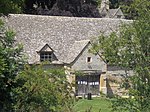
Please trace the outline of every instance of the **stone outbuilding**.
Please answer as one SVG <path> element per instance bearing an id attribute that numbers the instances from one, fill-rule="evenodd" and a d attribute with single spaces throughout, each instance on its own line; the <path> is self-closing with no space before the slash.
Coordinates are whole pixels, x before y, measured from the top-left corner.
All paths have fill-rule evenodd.
<path id="1" fill-rule="evenodd" d="M 7 26 L 12 29 L 17 33 L 15 38 L 17 42 L 22 44 L 24 48 L 24 52 L 28 58 L 28 64 L 38 64 L 44 61 L 49 61 L 46 66 L 47 68 L 56 67 L 62 67 L 66 69 L 66 75 L 69 82 L 75 82 L 77 86 L 76 85 L 75 91 L 76 95 L 80 95 L 90 93 L 94 95 L 100 95 L 100 92 L 103 92 L 105 94 L 113 94 L 119 86 L 108 82 L 107 77 L 113 75 L 113 77 L 119 75 L 124 75 L 125 72 L 119 70 L 112 67 L 108 67 L 108 66 L 99 55 L 102 53 L 94 54 L 90 53 L 89 50 L 92 45 L 91 40 L 96 39 L 102 32 L 104 35 L 108 35 L 114 31 L 118 31 L 121 23 L 127 23 L 132 21 L 123 19 L 101 18 L 88 18 L 66 17 L 47 16 L 35 15 L 12 14 L 11 14 L 6 18 L 4 19 Z M 79 72 L 83 75 L 75 75 L 76 72 Z"/>

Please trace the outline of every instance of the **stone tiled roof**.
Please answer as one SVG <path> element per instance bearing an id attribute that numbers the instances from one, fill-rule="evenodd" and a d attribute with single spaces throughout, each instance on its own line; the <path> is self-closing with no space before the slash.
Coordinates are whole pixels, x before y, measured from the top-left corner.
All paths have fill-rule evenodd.
<path id="1" fill-rule="evenodd" d="M 109 9 L 108 13 L 109 11 L 109 15 L 112 19 L 114 16 L 120 15 L 118 16 L 124 16 L 124 15 L 121 9 L 119 8 L 117 9 Z"/>
<path id="2" fill-rule="evenodd" d="M 109 34 L 113 31 L 119 30 L 118 29 L 121 22 L 129 22 L 129 20 L 121 19 L 101 18 L 87 18 L 67 17 L 46 16 L 34 15 L 15 14 L 11 14 L 5 21 L 8 26 L 16 31 L 16 38 L 17 42 L 22 43 L 24 47 L 24 51 L 25 51 L 29 58 L 29 60 L 28 58 L 29 63 L 33 63 L 39 61 L 39 56 L 36 51 L 44 45 L 47 44 L 53 49 L 59 61 L 64 62 L 66 58 L 70 48 L 74 45 L 79 43 L 74 41 L 88 40 L 96 37 L 100 35 L 100 33 Z M 70 61 L 70 57 L 68 57 L 69 59 Z"/>
<path id="3" fill-rule="evenodd" d="M 91 40 L 82 40 L 80 41 L 75 41 L 75 42 L 69 50 L 67 54 L 67 56 L 65 60 L 66 63 L 70 63 L 73 62 L 82 51 L 90 41 Z"/>

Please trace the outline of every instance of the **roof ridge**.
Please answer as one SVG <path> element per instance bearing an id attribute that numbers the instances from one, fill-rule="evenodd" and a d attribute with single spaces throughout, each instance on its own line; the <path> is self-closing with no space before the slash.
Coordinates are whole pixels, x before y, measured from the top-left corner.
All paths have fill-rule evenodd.
<path id="1" fill-rule="evenodd" d="M 91 40 L 87 39 L 84 39 L 86 40 L 75 40 L 75 42 L 85 42 L 83 41 L 88 42 Z"/>
<path id="2" fill-rule="evenodd" d="M 42 15 L 38 15 L 24 14 L 9 14 L 8 18 L 10 16 L 17 16 L 15 17 L 19 16 L 32 17 L 36 17 L 40 18 L 38 17 L 49 18 L 56 18 L 54 19 L 59 18 L 63 19 L 61 18 L 66 19 L 77 19 L 90 20 L 119 20 L 128 21 L 132 21 L 133 20 L 123 19 L 118 18 L 120 19 L 116 18 L 92 18 L 88 17 L 90 18 L 86 17 L 75 17 L 61 16 L 52 16 Z"/>

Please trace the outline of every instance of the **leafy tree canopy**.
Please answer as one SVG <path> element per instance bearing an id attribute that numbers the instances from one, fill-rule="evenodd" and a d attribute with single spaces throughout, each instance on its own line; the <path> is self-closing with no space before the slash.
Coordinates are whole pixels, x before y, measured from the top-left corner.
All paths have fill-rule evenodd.
<path id="1" fill-rule="evenodd" d="M 45 112 L 49 111 L 52 112 L 69 112 L 72 110 L 73 102 L 73 97 L 71 96 L 72 90 L 72 85 L 67 81 L 66 76 L 66 75 L 63 69 L 44 69 L 43 65 L 34 65 L 30 66 L 26 65 L 25 69 L 17 76 L 16 81 L 22 83 L 22 86 L 14 89 L 17 95 L 16 98 L 17 103 L 16 101 L 15 107 L 16 111 L 31 112 L 38 112 L 36 111 Z"/>
<path id="2" fill-rule="evenodd" d="M 128 74 L 126 74 L 126 76 L 124 80 L 121 85 L 123 88 L 128 89 L 128 94 L 130 98 L 124 99 L 120 97 L 115 101 L 113 106 L 115 111 L 116 110 L 120 111 L 127 110 L 130 112 L 149 112 L 150 108 L 150 56 L 150 37 L 149 39 L 150 31 L 150 12 L 149 5 L 150 1 L 148 0 L 141 0 L 139 3 L 139 0 L 135 0 L 134 4 L 137 3 L 136 6 L 139 6 L 135 8 L 136 12 L 138 15 L 133 22 L 131 22 L 128 24 L 123 24 L 120 30 L 120 33 L 118 34 L 114 32 L 110 35 L 109 36 L 105 36 L 103 35 L 99 37 L 99 43 L 95 43 L 93 49 L 99 50 L 103 51 L 103 55 L 106 60 L 109 60 L 109 64 L 116 65 L 126 69 L 127 70 L 132 70 L 134 71 L 134 75 L 132 76 Z"/>
<path id="3" fill-rule="evenodd" d="M 122 10 L 124 14 L 127 19 L 135 19 L 138 15 L 139 17 L 139 9 L 143 8 L 146 9 L 150 9 L 150 3 L 148 2 L 146 1 L 148 0 L 110 0 L 110 7 L 112 8 L 116 8 L 121 7 Z"/>
<path id="4" fill-rule="evenodd" d="M 83 17 L 98 17 L 100 16 L 97 8 L 98 2 L 97 0 L 31 0 L 33 1 L 29 0 L 26 0 L 25 3 L 25 13 L 34 14 L 50 15 L 59 16 L 66 16 Z"/>
<path id="5" fill-rule="evenodd" d="M 22 50 L 22 46 L 20 45 L 14 45 L 14 36 L 15 36 L 14 32 L 10 30 L 6 31 L 3 23 L 1 19 L 0 21 L 0 111 L 7 111 L 12 110 L 12 105 L 14 100 L 13 99 L 14 94 L 12 90 L 13 90 L 13 88 L 17 87 L 17 83 L 15 83 L 15 79 L 18 74 L 22 68 L 21 64 L 23 64 L 23 60 L 22 57 L 23 57 L 21 52 Z"/>
<path id="6" fill-rule="evenodd" d="M 23 48 L 21 45 L 17 45 L 14 38 L 15 34 L 14 32 L 10 30 L 6 30 L 5 26 L 4 28 L 4 24 L 0 19 L 0 111 L 3 112 L 17 111 L 20 112 L 38 112 L 36 111 L 44 112 L 48 111 L 53 112 L 70 112 L 72 108 L 73 102 L 73 98 L 71 95 L 73 94 L 72 89 L 72 84 L 69 83 L 66 78 L 66 75 L 63 69 L 59 68 L 60 69 L 49 69 L 49 70 L 45 68 L 45 64 L 41 65 L 28 65 L 24 60 L 24 56 L 22 52 Z"/>
<path id="7" fill-rule="evenodd" d="M 22 8 L 24 3 L 24 0 L 0 0 L 0 14 L 4 14 L 7 15 L 9 13 L 21 13 L 22 12 Z"/>

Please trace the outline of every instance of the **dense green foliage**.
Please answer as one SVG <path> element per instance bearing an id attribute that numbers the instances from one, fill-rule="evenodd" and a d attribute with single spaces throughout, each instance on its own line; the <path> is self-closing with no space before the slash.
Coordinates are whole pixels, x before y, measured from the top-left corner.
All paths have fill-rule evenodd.
<path id="1" fill-rule="evenodd" d="M 33 1 L 29 0 L 25 0 L 25 13 L 34 14 L 50 15 L 59 16 L 65 16 L 82 17 L 100 17 L 99 13 L 97 9 L 98 4 L 97 1 L 93 0 L 31 0 Z"/>
<path id="2" fill-rule="evenodd" d="M 117 99 L 113 106 L 115 110 L 121 111 L 126 110 L 127 110 L 131 112 L 149 112 L 150 108 L 150 56 L 150 37 L 149 39 L 150 33 L 150 10 L 148 6 L 147 6 L 150 2 L 149 0 L 144 0 L 137 4 L 140 7 L 135 10 L 138 10 L 138 15 L 134 21 L 127 24 L 122 25 L 121 29 L 119 34 L 116 34 L 115 32 L 108 36 L 103 35 L 99 37 L 99 43 L 94 45 L 93 49 L 99 50 L 100 48 L 103 52 L 103 55 L 106 60 L 109 60 L 109 64 L 116 65 L 126 69 L 126 71 L 131 70 L 135 71 L 133 76 L 127 73 L 125 77 L 124 81 L 121 86 L 122 87 L 128 90 L 127 92 L 130 98 L 123 99 L 123 98 L 118 97 L 118 101 Z"/>
<path id="3" fill-rule="evenodd" d="M 17 87 L 18 85 L 15 81 L 15 79 L 18 74 L 22 68 L 21 64 L 23 64 L 21 50 L 22 52 L 22 47 L 23 46 L 19 45 L 14 46 L 14 36 L 15 36 L 14 32 L 10 30 L 8 31 L 5 30 L 3 22 L 0 19 L 0 111 L 6 111 L 4 112 L 11 110 L 13 105 L 12 106 L 14 100 L 14 96 L 13 89 Z"/>
<path id="4" fill-rule="evenodd" d="M 150 4 L 148 0 L 128 0 L 128 2 L 120 2 L 120 6 L 122 9 L 127 19 L 135 19 L 142 14 L 140 14 L 140 9 L 148 9 L 149 11 L 150 7 Z"/>
<path id="5" fill-rule="evenodd" d="M 44 15 L 57 16 L 63 16 L 82 17 L 101 17 L 101 15 L 98 10 L 98 6 L 99 8 L 101 4 L 101 0 L 1 0 L 0 3 L 0 14 L 4 14 L 6 15 L 10 13 L 18 13 L 37 14 Z M 139 7 L 136 5 L 141 2 L 145 4 L 147 2 L 143 2 L 146 0 L 110 0 L 109 4 L 111 9 L 121 7 L 126 18 L 130 19 L 134 19 L 138 14 L 137 8 L 135 7 Z M 148 8 L 150 4 L 147 4 Z"/>
<path id="6" fill-rule="evenodd" d="M 31 0 L 25 0 L 24 9 L 24 13 L 34 14 L 51 15 L 63 16 L 86 17 L 101 17 L 101 15 L 98 10 L 98 6 L 99 8 L 101 4 L 101 0 Z M 110 5 L 110 9 L 118 8 L 120 7 L 125 15 L 126 18 L 129 19 L 133 19 L 139 15 L 138 12 L 138 10 L 141 5 L 138 5 L 139 4 L 145 4 L 146 8 L 147 6 L 148 8 L 150 5 L 149 3 L 145 2 L 145 0 L 110 0 L 109 5 Z M 142 7 L 140 8 L 145 8 L 145 7 Z"/>
<path id="7" fill-rule="evenodd" d="M 24 2 L 24 0 L 0 0 L 0 14 L 4 14 L 13 13 L 21 13 L 22 11 L 23 6 Z"/>
<path id="8" fill-rule="evenodd" d="M 73 97 L 71 96 L 72 90 L 72 85 L 67 81 L 66 76 L 64 70 L 60 68 L 54 69 L 47 69 L 45 68 L 45 64 L 39 65 L 29 65 L 24 61 L 23 48 L 21 45 L 17 45 L 14 38 L 15 34 L 14 32 L 10 30 L 8 31 L 6 30 L 2 21 L 0 21 L 0 111 L 3 112 L 11 112 L 15 111 L 20 112 L 49 112 L 47 111 L 54 112 L 70 112 L 72 108 L 73 102 Z"/>
<path id="9" fill-rule="evenodd" d="M 100 0 L 65 0 L 1 0 L 0 3 L 0 14 L 4 14 L 6 15 L 10 13 L 19 13 L 36 14 L 44 15 L 57 16 L 65 16 L 82 17 L 100 17 L 99 11 L 98 11 L 97 7 L 100 2 Z"/>
<path id="10" fill-rule="evenodd" d="M 72 87 L 70 83 L 66 80 L 66 76 L 63 69 L 54 69 L 44 70 L 42 65 L 38 66 L 36 65 L 31 67 L 30 66 L 26 66 L 24 70 L 17 76 L 16 81 L 18 82 L 22 82 L 23 84 L 23 86 L 16 88 L 15 91 L 17 94 L 16 99 L 17 97 L 17 102 L 15 106 L 16 111 L 29 112 L 39 112 L 37 111 L 44 112 L 48 112 L 46 111 L 55 112 L 70 112 L 72 108 L 73 103 L 73 99 L 71 95 Z"/>

